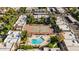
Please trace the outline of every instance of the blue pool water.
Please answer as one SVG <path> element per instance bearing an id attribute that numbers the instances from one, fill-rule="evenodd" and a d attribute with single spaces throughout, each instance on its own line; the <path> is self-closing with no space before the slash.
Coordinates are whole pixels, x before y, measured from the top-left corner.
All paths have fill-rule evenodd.
<path id="1" fill-rule="evenodd" d="M 36 38 L 38 39 L 33 39 L 32 42 L 32 44 L 41 44 L 44 40 L 41 38 Z"/>

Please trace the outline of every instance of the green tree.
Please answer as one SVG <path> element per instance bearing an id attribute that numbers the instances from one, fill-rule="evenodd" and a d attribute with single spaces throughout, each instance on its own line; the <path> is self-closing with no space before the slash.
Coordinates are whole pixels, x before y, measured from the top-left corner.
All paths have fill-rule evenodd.
<path id="1" fill-rule="evenodd" d="M 50 19 L 51 24 L 56 24 L 56 17 L 55 16 L 51 16 Z"/>
<path id="2" fill-rule="evenodd" d="M 55 43 L 58 42 L 58 37 L 56 36 L 50 36 L 51 42 L 51 43 Z"/>
<path id="3" fill-rule="evenodd" d="M 35 19 L 33 15 L 28 15 L 27 18 L 28 18 L 27 21 L 28 24 L 32 24 L 35 23 L 36 20 Z"/>
<path id="4" fill-rule="evenodd" d="M 11 15 L 15 15 L 16 13 L 16 12 L 13 8 L 9 8 L 9 10 L 4 14 L 9 15 L 10 14 Z"/>
<path id="5" fill-rule="evenodd" d="M 58 46 L 57 47 L 58 39 L 60 39 L 56 36 L 50 36 L 50 40 L 51 40 L 49 44 L 48 43 L 47 47 L 52 48 L 57 48 Z"/>
<path id="6" fill-rule="evenodd" d="M 69 9 L 69 13 L 70 12 L 72 13 L 76 11 L 76 8 L 74 7 L 70 7 Z"/>
<path id="7" fill-rule="evenodd" d="M 26 7 L 20 7 L 20 10 L 19 8 L 18 13 L 26 13 Z"/>
<path id="8" fill-rule="evenodd" d="M 28 37 L 27 36 L 27 31 L 22 31 L 21 35 L 22 33 L 22 38 Z"/>
<path id="9" fill-rule="evenodd" d="M 39 18 L 42 20 L 38 21 L 41 23 L 39 24 L 45 24 L 45 18 L 43 17 Z"/>
<path id="10" fill-rule="evenodd" d="M 53 48 L 53 46 L 51 43 L 49 44 L 48 45 L 49 48 Z"/>

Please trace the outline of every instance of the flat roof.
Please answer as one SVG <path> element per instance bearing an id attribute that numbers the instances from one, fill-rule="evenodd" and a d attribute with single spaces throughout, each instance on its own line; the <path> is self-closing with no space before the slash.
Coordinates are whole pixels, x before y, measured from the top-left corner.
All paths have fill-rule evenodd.
<path id="1" fill-rule="evenodd" d="M 69 18 L 72 22 L 76 22 L 76 20 L 69 14 L 68 16 Z"/>
<path id="2" fill-rule="evenodd" d="M 79 47 L 68 47 L 68 50 L 71 51 L 79 51 Z"/>
<path id="3" fill-rule="evenodd" d="M 53 33 L 53 29 L 51 29 L 49 25 L 45 25 L 41 24 L 39 25 L 35 24 L 33 25 L 25 25 L 23 28 L 23 30 L 28 30 L 26 31 L 30 34 L 52 34 Z"/>
<path id="4" fill-rule="evenodd" d="M 11 31 L 11 29 L 8 33 L 8 35 L 4 41 L 4 44 L 6 44 L 6 48 L 11 48 L 12 44 L 15 43 L 20 39 L 21 39 L 20 34 L 22 32 L 18 31 Z"/>
<path id="5" fill-rule="evenodd" d="M 22 32 L 18 31 L 9 31 L 9 33 L 7 34 L 9 34 L 5 40 L 3 41 L 5 42 L 9 41 L 12 42 L 16 42 L 20 37 L 20 33 Z"/>
<path id="6" fill-rule="evenodd" d="M 79 47 L 79 45 L 76 41 L 74 42 L 71 40 L 64 40 L 65 43 L 67 47 Z"/>
<path id="7" fill-rule="evenodd" d="M 38 18 L 45 17 L 46 18 L 50 16 L 48 15 L 34 15 L 33 14 L 34 18 Z"/>
<path id="8" fill-rule="evenodd" d="M 65 38 L 64 41 L 69 51 L 79 51 L 79 43 L 77 42 L 75 37 L 74 34 L 73 34 L 70 32 L 66 32 L 63 34 Z"/>
<path id="9" fill-rule="evenodd" d="M 71 39 L 71 40 L 75 40 L 76 39 L 74 34 L 71 32 L 64 32 L 64 34 L 63 35 L 66 40 Z"/>
<path id="10" fill-rule="evenodd" d="M 5 43 L 0 43 L 0 51 L 10 51 L 10 48 L 9 47 L 5 47 L 4 44 Z"/>
<path id="11" fill-rule="evenodd" d="M 19 17 L 15 24 L 14 25 L 14 26 L 18 25 L 19 26 L 24 26 L 22 25 L 26 24 L 26 20 L 27 16 L 26 15 L 23 15 L 19 16 Z"/>
<path id="12" fill-rule="evenodd" d="M 70 30 L 68 26 L 66 25 L 59 25 L 60 29 L 65 30 Z"/>
<path id="13" fill-rule="evenodd" d="M 64 9 L 60 7 L 56 7 L 59 12 L 61 13 L 65 13 L 65 10 Z"/>
<path id="14" fill-rule="evenodd" d="M 10 48 L 0 48 L 0 51 L 10 51 Z"/>
<path id="15" fill-rule="evenodd" d="M 57 19 L 56 23 L 59 27 L 60 29 L 65 30 L 70 30 L 69 25 L 68 27 L 68 23 L 66 23 L 63 19 L 62 21 L 62 17 L 57 17 Z"/>
<path id="16" fill-rule="evenodd" d="M 68 50 L 71 51 L 79 51 L 79 45 L 75 40 L 74 42 L 71 40 L 64 40 L 65 43 Z"/>

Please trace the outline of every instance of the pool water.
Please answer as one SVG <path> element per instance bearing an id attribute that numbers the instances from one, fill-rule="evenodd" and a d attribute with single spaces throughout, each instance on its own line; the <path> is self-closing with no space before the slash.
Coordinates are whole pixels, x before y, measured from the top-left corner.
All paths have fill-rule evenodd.
<path id="1" fill-rule="evenodd" d="M 36 39 L 32 39 L 32 44 L 41 44 L 44 40 L 42 38 L 38 38 Z"/>

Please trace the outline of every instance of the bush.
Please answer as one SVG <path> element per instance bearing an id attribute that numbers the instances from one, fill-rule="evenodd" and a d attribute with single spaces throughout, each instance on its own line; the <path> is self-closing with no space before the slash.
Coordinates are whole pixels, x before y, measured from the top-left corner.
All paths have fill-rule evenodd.
<path id="1" fill-rule="evenodd" d="M 53 46 L 51 43 L 49 44 L 48 45 L 49 48 L 53 48 Z"/>
<path id="2" fill-rule="evenodd" d="M 58 42 L 58 37 L 56 36 L 50 36 L 51 42 L 51 43 L 55 43 Z"/>
<path id="3" fill-rule="evenodd" d="M 21 35 L 22 33 L 22 38 L 27 38 L 27 31 L 22 31 L 22 32 Z"/>
<path id="4" fill-rule="evenodd" d="M 51 41 L 47 46 L 50 48 L 57 48 L 58 47 L 56 43 L 58 42 L 58 37 L 56 36 L 50 36 Z"/>
<path id="5" fill-rule="evenodd" d="M 16 13 L 15 9 L 11 8 L 8 8 L 10 9 L 6 12 L 4 13 L 7 15 L 9 15 L 16 14 Z"/>
<path id="6" fill-rule="evenodd" d="M 33 49 L 33 47 L 29 45 L 20 45 L 19 49 L 24 49 L 25 50 L 29 49 Z"/>
<path id="7" fill-rule="evenodd" d="M 3 42 L 1 38 L 0 39 L 0 43 Z"/>
<path id="8" fill-rule="evenodd" d="M 37 21 L 36 20 L 33 15 L 28 15 L 27 18 L 27 23 L 29 24 L 33 24 Z"/>
<path id="9" fill-rule="evenodd" d="M 26 7 L 19 7 L 21 8 L 17 11 L 20 15 L 20 13 L 24 14 L 22 13 L 26 13 Z"/>

